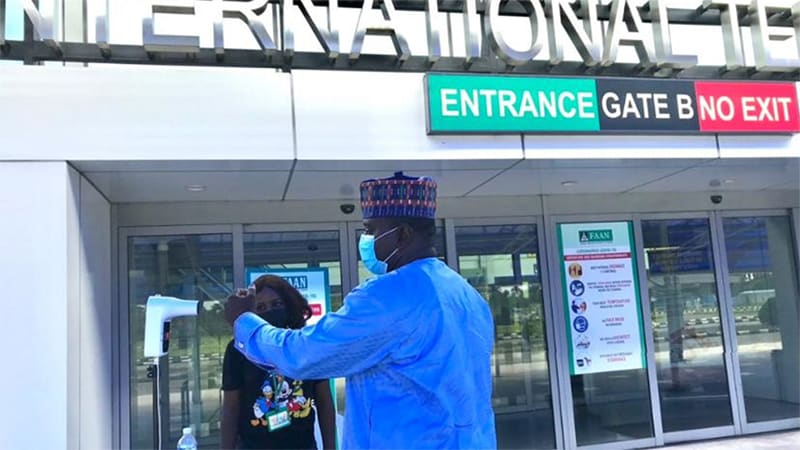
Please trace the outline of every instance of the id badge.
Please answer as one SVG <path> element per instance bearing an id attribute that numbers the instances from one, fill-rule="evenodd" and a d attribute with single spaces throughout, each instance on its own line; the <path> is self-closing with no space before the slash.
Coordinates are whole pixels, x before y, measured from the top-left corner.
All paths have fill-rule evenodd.
<path id="1" fill-rule="evenodd" d="M 281 429 L 290 425 L 291 423 L 291 418 L 289 414 L 288 409 L 282 408 L 271 413 L 266 416 L 269 431 L 272 432 Z"/>

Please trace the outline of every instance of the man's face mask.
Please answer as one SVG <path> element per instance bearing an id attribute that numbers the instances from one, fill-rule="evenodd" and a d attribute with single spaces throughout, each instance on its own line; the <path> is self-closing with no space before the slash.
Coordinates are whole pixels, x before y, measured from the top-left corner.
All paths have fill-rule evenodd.
<path id="1" fill-rule="evenodd" d="M 359 241 L 359 251 L 362 262 L 367 269 L 372 273 L 376 275 L 380 275 L 385 274 L 388 270 L 388 266 L 387 261 L 391 259 L 397 253 L 399 249 L 395 248 L 393 252 L 384 260 L 378 260 L 375 250 L 375 243 L 380 239 L 392 233 L 398 229 L 398 226 L 392 229 L 387 231 L 376 237 L 374 235 L 364 234 L 361 235 Z"/>
<path id="2" fill-rule="evenodd" d="M 266 321 L 271 325 L 280 328 L 286 328 L 288 323 L 287 311 L 285 307 L 281 307 L 268 310 L 259 314 L 260 317 Z"/>

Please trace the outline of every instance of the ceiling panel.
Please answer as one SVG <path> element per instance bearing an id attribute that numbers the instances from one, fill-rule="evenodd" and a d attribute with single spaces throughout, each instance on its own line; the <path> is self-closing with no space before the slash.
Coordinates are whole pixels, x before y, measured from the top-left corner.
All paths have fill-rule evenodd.
<path id="1" fill-rule="evenodd" d="M 458 170 L 503 170 L 509 168 L 521 160 L 487 159 L 483 160 L 374 160 L 370 161 L 360 160 L 355 161 L 337 160 L 299 160 L 295 167 L 295 171 L 313 171 L 322 172 L 329 171 L 360 172 L 364 173 L 363 178 L 391 176 L 395 171 L 403 171 L 409 175 L 416 176 L 430 175 L 434 173 L 439 174 L 445 171 Z"/>
<path id="2" fill-rule="evenodd" d="M 83 174 L 112 202 L 161 202 L 184 201 L 231 201 L 254 200 L 272 200 L 281 199 L 288 176 L 288 171 L 214 172 L 185 172 L 168 172 L 87 172 Z M 206 186 L 203 192 L 192 192 L 186 189 L 190 185 Z"/>
<path id="3" fill-rule="evenodd" d="M 713 192 L 738 191 L 754 191 L 766 189 L 791 189 L 792 185 L 796 190 L 800 185 L 800 159 L 794 158 L 776 158 L 754 159 L 722 159 L 711 161 L 689 169 L 638 187 L 633 192 L 678 192 L 701 191 Z"/>
<path id="4" fill-rule="evenodd" d="M 512 169 L 506 171 L 470 194 L 472 196 L 523 195 L 550 194 L 620 193 L 697 165 L 702 164 L 705 160 L 687 160 L 683 159 L 665 160 L 613 160 L 527 160 L 518 164 Z"/>
<path id="5" fill-rule="evenodd" d="M 391 172 L 384 174 L 374 171 L 362 172 L 296 171 L 293 175 L 286 199 L 291 200 L 329 199 L 357 200 L 359 196 L 358 186 L 362 180 L 376 177 L 391 176 Z M 463 195 L 481 183 L 498 174 L 498 170 L 472 170 L 468 171 L 456 170 L 434 172 L 420 173 L 408 173 L 412 175 L 425 175 L 433 177 L 437 182 L 439 187 L 437 193 L 439 197 L 457 197 Z"/>

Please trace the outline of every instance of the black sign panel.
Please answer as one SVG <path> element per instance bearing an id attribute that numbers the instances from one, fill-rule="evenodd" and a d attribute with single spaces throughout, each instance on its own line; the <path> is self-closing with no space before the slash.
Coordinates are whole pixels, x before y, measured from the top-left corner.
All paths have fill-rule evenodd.
<path id="1" fill-rule="evenodd" d="M 695 90 L 693 81 L 618 79 L 597 79 L 598 105 L 600 116 L 600 128 L 604 131 L 638 132 L 642 130 L 671 132 L 678 131 L 698 131 L 698 121 L 695 102 Z"/>

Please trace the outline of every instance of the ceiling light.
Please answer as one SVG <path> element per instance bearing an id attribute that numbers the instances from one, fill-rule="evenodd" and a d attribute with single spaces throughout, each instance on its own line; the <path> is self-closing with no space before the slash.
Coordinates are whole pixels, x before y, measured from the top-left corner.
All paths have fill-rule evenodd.
<path id="1" fill-rule="evenodd" d="M 574 186 L 578 184 L 577 181 L 569 180 L 565 181 L 563 181 L 562 180 L 561 185 L 565 187 L 569 187 Z"/>
<path id="2" fill-rule="evenodd" d="M 185 185 L 185 189 L 190 192 L 202 192 L 206 190 L 207 188 L 205 185 L 193 184 L 189 185 Z"/>

